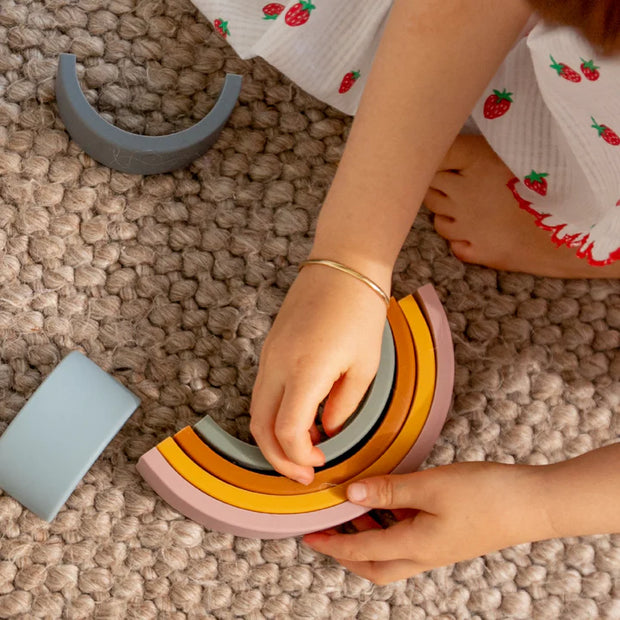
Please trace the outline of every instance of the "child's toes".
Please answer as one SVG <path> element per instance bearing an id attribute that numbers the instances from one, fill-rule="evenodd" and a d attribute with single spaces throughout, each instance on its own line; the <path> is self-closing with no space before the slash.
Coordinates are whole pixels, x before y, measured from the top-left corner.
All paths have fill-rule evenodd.
<path id="1" fill-rule="evenodd" d="M 455 207 L 453 202 L 446 194 L 441 191 L 431 187 L 428 190 L 423 202 L 423 204 L 427 209 L 436 214 L 449 216 L 453 212 Z"/>
<path id="2" fill-rule="evenodd" d="M 460 260 L 467 263 L 475 263 L 479 262 L 479 258 L 476 254 L 474 246 L 470 242 L 461 240 L 450 241 L 450 248 L 453 254 Z"/>
<path id="3" fill-rule="evenodd" d="M 448 241 L 459 240 L 463 240 L 462 228 L 454 218 L 449 216 L 436 214 L 434 218 L 434 227 L 437 233 Z"/>

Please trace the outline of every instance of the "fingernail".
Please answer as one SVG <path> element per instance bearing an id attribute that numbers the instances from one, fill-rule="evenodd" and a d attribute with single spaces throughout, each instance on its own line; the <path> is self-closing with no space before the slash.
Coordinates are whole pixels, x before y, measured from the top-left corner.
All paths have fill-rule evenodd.
<path id="1" fill-rule="evenodd" d="M 316 449 L 314 453 L 314 467 L 322 467 L 325 463 L 325 456 L 321 450 L 320 449 Z"/>
<path id="2" fill-rule="evenodd" d="M 315 465 L 313 466 L 317 467 L 321 467 L 324 466 L 326 461 L 324 455 L 320 455 L 322 456 L 316 458 Z"/>
<path id="3" fill-rule="evenodd" d="M 297 482 L 301 484 L 306 486 L 310 484 L 313 480 L 313 476 L 311 475 L 306 475 L 302 474 L 295 478 Z"/>
<path id="4" fill-rule="evenodd" d="M 347 489 L 347 493 L 348 499 L 354 502 L 364 502 L 367 498 L 367 493 L 366 484 L 354 483 L 349 485 Z"/>

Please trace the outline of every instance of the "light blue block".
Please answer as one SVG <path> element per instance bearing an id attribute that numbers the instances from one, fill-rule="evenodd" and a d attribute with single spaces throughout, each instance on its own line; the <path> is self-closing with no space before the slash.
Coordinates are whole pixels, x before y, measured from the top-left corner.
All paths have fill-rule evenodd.
<path id="1" fill-rule="evenodd" d="M 107 445 L 139 405 L 140 401 L 133 393 L 79 352 L 75 351 L 64 358 L 36 391 L 0 437 L 0 488 L 47 522 L 52 520 L 85 474 Z"/>

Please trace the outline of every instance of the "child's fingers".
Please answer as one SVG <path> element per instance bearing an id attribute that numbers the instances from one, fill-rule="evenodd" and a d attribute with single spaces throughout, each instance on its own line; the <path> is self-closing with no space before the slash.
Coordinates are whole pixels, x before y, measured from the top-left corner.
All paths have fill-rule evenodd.
<path id="1" fill-rule="evenodd" d="M 309 431 L 312 443 L 315 445 L 320 442 L 321 438 L 321 434 L 316 423 L 313 423 Z"/>
<path id="2" fill-rule="evenodd" d="M 275 418 L 274 432 L 278 442 L 287 458 L 300 465 L 314 467 L 324 465 L 325 458 L 321 450 L 313 445 L 310 430 L 315 419 L 319 405 L 332 386 L 331 380 L 325 378 L 326 371 L 314 374 L 310 368 L 305 368 L 304 373 L 292 378 L 286 383 L 283 396 Z"/>
<path id="3" fill-rule="evenodd" d="M 275 417 L 275 413 L 278 409 L 283 395 L 283 387 L 278 380 L 265 381 L 260 370 L 254 385 L 250 407 L 250 431 L 266 458 L 269 460 L 272 450 L 269 444 L 269 436 L 273 436 L 273 421 Z"/>
<path id="4" fill-rule="evenodd" d="M 407 474 L 396 474 L 370 477 L 350 484 L 347 488 L 347 497 L 352 502 L 369 507 L 393 509 L 398 508 L 416 508 L 433 513 L 437 512 L 440 496 L 436 491 L 441 488 L 442 468 L 435 468 L 423 471 Z"/>
<path id="5" fill-rule="evenodd" d="M 400 522 L 386 529 L 371 529 L 355 534 L 347 534 L 325 535 L 321 533 L 309 534 L 304 537 L 304 543 L 318 551 L 336 558 L 341 561 L 363 562 L 397 560 L 408 559 L 413 556 L 413 536 L 408 522 Z"/>
<path id="6" fill-rule="evenodd" d="M 410 519 L 416 516 L 420 511 L 416 509 L 412 509 L 401 508 L 397 509 L 392 509 L 392 513 L 394 517 L 397 521 L 402 521 L 405 519 Z"/>
<path id="7" fill-rule="evenodd" d="M 274 435 L 268 435 L 262 437 L 260 441 L 257 438 L 257 444 L 267 459 L 277 472 L 302 484 L 310 484 L 314 478 L 314 471 L 312 467 L 299 465 L 290 461 L 283 451 Z"/>
<path id="8" fill-rule="evenodd" d="M 373 529 L 382 529 L 382 527 L 370 514 L 366 513 L 366 514 L 360 516 L 351 521 L 352 524 L 358 532 L 367 531 Z"/>
<path id="9" fill-rule="evenodd" d="M 358 557 L 367 556 L 366 544 L 365 539 L 360 538 L 361 534 L 340 534 L 333 528 L 320 533 L 304 536 L 304 542 L 317 551 L 330 555 L 346 568 L 351 571 L 380 585 L 407 578 L 430 568 L 412 560 L 401 557 L 396 559 L 390 559 L 385 545 L 381 546 L 376 557 L 369 559 L 351 559 L 351 548 Z M 385 532 L 394 527 L 385 530 L 374 520 L 370 514 L 365 514 L 355 519 L 351 522 L 358 531 L 362 533 L 373 531 Z M 402 555 L 402 545 L 408 532 L 398 531 L 396 540 L 402 544 L 398 545 L 397 555 Z M 340 555 L 342 550 L 338 543 L 346 538 L 353 539 L 350 550 L 344 550 L 344 555 Z M 399 509 L 400 516 L 404 517 L 407 512 L 415 512 Z"/>
<path id="10" fill-rule="evenodd" d="M 353 375 L 350 371 L 339 379 L 333 386 L 330 392 L 323 412 L 322 421 L 323 427 L 327 435 L 331 436 L 339 432 L 346 421 L 356 409 L 364 395 L 372 378 L 371 376 L 367 381 L 364 377 Z"/>
<path id="11" fill-rule="evenodd" d="M 398 560 L 374 562 L 352 562 L 335 558 L 339 563 L 352 572 L 373 582 L 378 585 L 385 585 L 403 579 L 405 579 L 429 569 L 431 567 L 424 567 L 410 560 Z"/>
<path id="12" fill-rule="evenodd" d="M 250 410 L 251 415 L 250 430 L 264 456 L 278 472 L 303 484 L 308 484 L 312 481 L 314 474 L 312 467 L 299 465 L 290 461 L 282 449 L 274 433 L 274 418 L 282 399 L 283 389 L 279 383 L 263 381 L 260 373 L 253 390 L 252 399 Z"/>

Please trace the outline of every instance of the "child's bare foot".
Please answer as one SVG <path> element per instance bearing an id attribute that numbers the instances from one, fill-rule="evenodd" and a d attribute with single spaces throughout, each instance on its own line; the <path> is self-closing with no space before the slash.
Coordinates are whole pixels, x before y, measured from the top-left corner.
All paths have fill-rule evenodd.
<path id="1" fill-rule="evenodd" d="M 507 271 L 518 271 L 536 275 L 569 278 L 620 278 L 620 260 L 607 266 L 594 266 L 576 255 L 576 251 L 565 246 L 555 247 L 550 234 L 536 226 L 534 216 L 520 208 L 507 184 L 514 176 L 491 148 L 482 136 L 464 135 L 457 138 L 432 182 L 424 203 L 435 215 L 435 230 L 449 242 L 453 253 L 461 260 Z"/>

